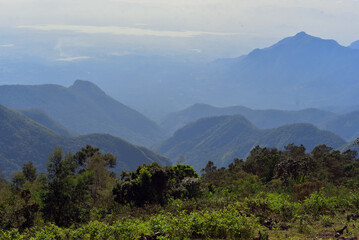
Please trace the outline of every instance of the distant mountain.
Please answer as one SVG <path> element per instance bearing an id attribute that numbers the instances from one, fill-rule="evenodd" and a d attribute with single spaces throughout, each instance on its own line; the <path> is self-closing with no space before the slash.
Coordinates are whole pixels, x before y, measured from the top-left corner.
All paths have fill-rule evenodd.
<path id="1" fill-rule="evenodd" d="M 310 124 L 297 124 L 287 125 L 274 129 L 262 130 L 257 128 L 242 116 L 237 115 L 235 116 L 225 116 L 204 118 L 191 123 L 180 129 L 169 139 L 165 141 L 155 149 L 159 152 L 169 156 L 172 161 L 176 161 L 180 156 L 184 157 L 185 162 L 193 166 L 197 170 L 201 170 L 210 159 L 219 167 L 226 166 L 236 158 L 245 158 L 253 147 L 257 145 L 271 147 L 275 147 L 281 149 L 285 146 L 291 143 L 298 144 L 303 144 L 310 152 L 316 145 L 325 144 L 334 148 L 337 148 L 347 143 L 343 139 L 328 131 L 323 131 Z"/>
<path id="2" fill-rule="evenodd" d="M 319 108 L 322 110 L 327 111 L 339 114 L 346 114 L 354 111 L 359 110 L 359 104 L 354 105 L 350 104 L 352 105 L 344 105 L 340 106 L 336 105 L 337 106 L 325 106 Z"/>
<path id="3" fill-rule="evenodd" d="M 359 49 L 359 40 L 354 42 L 348 47 L 355 49 Z"/>
<path id="4" fill-rule="evenodd" d="M 216 102 L 221 105 L 236 104 L 251 106 L 257 106 L 261 108 L 278 108 L 293 109 L 334 105 L 348 105 L 359 100 L 359 81 L 359 50 L 342 46 L 333 40 L 326 40 L 308 35 L 303 31 L 296 35 L 282 40 L 270 47 L 262 49 L 257 49 L 243 57 L 213 62 L 208 68 L 207 74 L 203 76 L 209 88 L 205 89 L 207 96 L 205 102 Z"/>
<path id="5" fill-rule="evenodd" d="M 317 109 L 307 109 L 295 111 L 275 110 L 254 110 L 243 106 L 221 107 L 215 107 L 205 104 L 196 104 L 186 109 L 169 115 L 160 124 L 163 128 L 172 133 L 179 128 L 182 127 L 190 122 L 206 117 L 226 115 L 242 115 L 245 117 L 256 126 L 260 128 L 275 128 L 286 124 L 299 123 L 311 123 L 316 125 L 334 118 L 337 114 Z"/>
<path id="6" fill-rule="evenodd" d="M 139 165 L 143 163 L 149 163 L 155 161 L 161 164 L 166 165 L 170 164 L 169 159 L 146 148 L 134 145 L 122 139 L 111 136 L 107 134 L 97 134 L 85 135 L 77 137 L 71 137 L 63 136 L 49 129 L 17 112 L 11 110 L 0 105 L 0 168 L 7 178 L 12 172 L 20 170 L 23 164 L 29 161 L 33 161 L 40 171 L 44 171 L 46 166 L 46 162 L 50 153 L 52 152 L 55 146 L 63 147 L 65 152 L 70 151 L 74 153 L 88 144 L 99 147 L 102 152 L 114 154 L 117 158 L 117 165 L 115 170 L 119 175 L 122 170 L 134 169 Z"/>
<path id="7" fill-rule="evenodd" d="M 12 57 L 0 55 L 0 78 L 2 83 L 10 84 L 14 83 L 29 84 L 48 83 L 50 78 L 52 83 L 57 83 L 68 86 L 73 78 L 91 79 L 109 94 L 125 104 L 158 121 L 170 112 L 177 111 L 198 102 L 202 102 L 218 106 L 229 106 L 236 105 L 247 106 L 253 109 L 284 109 L 295 110 L 309 108 L 318 108 L 324 106 L 348 106 L 359 102 L 359 81 L 359 49 L 339 45 L 336 41 L 323 39 L 301 32 L 294 36 L 288 37 L 267 48 L 254 50 L 248 54 L 234 58 L 219 59 L 209 63 L 189 60 L 182 56 L 144 56 L 127 54 L 97 55 L 83 61 L 58 61 L 46 59 L 39 59 L 29 56 L 22 58 L 18 57 L 19 53 Z M 59 122 L 69 129 L 67 125 L 55 118 Z"/>
<path id="8" fill-rule="evenodd" d="M 345 139 L 349 141 L 359 138 L 359 109 L 358 111 L 350 112 L 350 113 L 338 116 L 332 120 L 325 123 L 323 127 L 324 128 L 337 134 Z"/>
<path id="9" fill-rule="evenodd" d="M 55 132 L 60 134 L 64 136 L 73 136 L 77 135 L 76 133 L 72 132 L 54 120 L 49 117 L 46 113 L 41 110 L 37 109 L 22 109 L 20 110 L 16 110 L 14 111 L 18 111 L 27 117 L 44 126 L 50 129 Z"/>
<path id="10" fill-rule="evenodd" d="M 72 131 L 82 134 L 97 133 L 108 133 L 125 139 L 136 144 L 149 146 L 163 139 L 165 135 L 164 131 L 155 123 L 147 118 L 143 115 L 110 97 L 93 83 L 86 81 L 77 80 L 73 85 L 68 88 L 57 85 L 8 85 L 0 86 L 0 104 L 10 108 L 24 109 L 33 108 L 41 109 L 50 117 Z"/>

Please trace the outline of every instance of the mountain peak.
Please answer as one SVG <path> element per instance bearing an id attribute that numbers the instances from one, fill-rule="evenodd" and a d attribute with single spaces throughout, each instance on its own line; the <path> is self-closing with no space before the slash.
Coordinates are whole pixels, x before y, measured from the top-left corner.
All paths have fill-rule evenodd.
<path id="1" fill-rule="evenodd" d="M 99 87 L 95 84 L 89 81 L 77 79 L 73 84 L 71 87 L 97 87 L 97 88 Z"/>
<path id="2" fill-rule="evenodd" d="M 305 32 L 303 31 L 300 32 L 299 32 L 294 36 L 297 37 L 305 37 L 309 36 L 312 37 Z"/>
<path id="3" fill-rule="evenodd" d="M 69 87 L 69 89 L 77 91 L 92 93 L 99 93 L 104 94 L 106 93 L 95 84 L 89 81 L 83 80 L 79 80 L 79 79 L 75 81 L 73 85 Z"/>

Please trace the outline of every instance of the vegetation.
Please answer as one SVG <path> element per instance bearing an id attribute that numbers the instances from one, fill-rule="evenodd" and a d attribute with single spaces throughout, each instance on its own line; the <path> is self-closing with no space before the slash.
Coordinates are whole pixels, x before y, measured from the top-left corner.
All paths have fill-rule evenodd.
<path id="1" fill-rule="evenodd" d="M 318 126 L 337 116 L 337 114 L 330 112 L 314 108 L 295 111 L 281 110 L 274 110 L 270 109 L 264 110 L 256 110 L 242 106 L 222 107 L 216 107 L 206 104 L 195 104 L 183 110 L 169 114 L 161 123 L 162 127 L 172 133 L 191 122 L 204 118 L 217 116 L 230 115 L 242 115 L 259 128 L 266 129 L 274 128 L 288 124 L 301 123 L 309 123 Z M 340 136 L 339 131 L 332 131 Z"/>
<path id="2" fill-rule="evenodd" d="M 165 165 L 170 164 L 169 159 L 146 148 L 134 145 L 122 139 L 105 134 L 96 134 L 84 135 L 77 137 L 71 137 L 63 136 L 36 122 L 28 118 L 17 112 L 11 110 L 0 105 L 0 167 L 7 178 L 10 178 L 12 173 L 20 170 L 25 162 L 31 161 L 41 171 L 46 171 L 46 158 L 52 151 L 54 146 L 62 146 L 65 151 L 76 151 L 87 144 L 98 147 L 105 152 L 110 152 L 117 158 L 118 164 L 114 171 L 119 175 L 123 169 L 134 169 L 139 165 L 143 163 L 150 163 L 154 161 Z"/>
<path id="3" fill-rule="evenodd" d="M 325 144 L 331 147 L 336 148 L 343 146 L 346 142 L 338 136 L 330 132 L 321 130 L 310 124 L 295 124 L 287 125 L 273 129 L 260 129 L 256 127 L 244 117 L 239 115 L 232 116 L 221 116 L 205 118 L 199 120 L 191 123 L 180 129 L 169 139 L 160 144 L 155 150 L 173 159 L 178 159 L 182 155 L 186 163 L 191 165 L 198 171 L 210 160 L 220 167 L 228 166 L 234 158 L 246 158 L 255 145 L 274 147 L 282 149 L 287 145 L 291 143 L 302 144 L 310 151 L 319 144 Z"/>
<path id="4" fill-rule="evenodd" d="M 355 227 L 359 219 L 359 162 L 355 151 L 339 152 L 325 145 L 318 145 L 309 154 L 303 145 L 288 144 L 283 150 L 254 147 L 246 160 L 236 159 L 226 168 L 218 168 L 210 160 L 202 169 L 200 177 L 191 166 L 179 163 L 173 166 L 161 166 L 157 163 L 143 164 L 134 171 L 123 171 L 119 179 L 113 171 L 117 159 L 111 154 L 102 154 L 99 149 L 88 145 L 74 154 L 68 153 L 64 154 L 61 148 L 56 148 L 49 156 L 46 173 L 38 173 L 32 162 L 25 163 L 21 171 L 13 174 L 10 182 L 2 178 L 0 182 L 0 239 L 161 239 L 269 239 L 333 239 L 337 237 L 344 239 L 354 239 L 359 233 Z"/>

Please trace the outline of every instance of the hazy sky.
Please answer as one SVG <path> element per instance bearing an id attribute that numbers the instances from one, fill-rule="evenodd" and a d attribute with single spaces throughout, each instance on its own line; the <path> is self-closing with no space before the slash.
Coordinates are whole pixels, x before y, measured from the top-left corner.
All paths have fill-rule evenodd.
<path id="1" fill-rule="evenodd" d="M 0 0 L 0 50 L 19 47 L 24 50 L 31 45 L 46 47 L 49 51 L 53 51 L 51 56 L 59 60 L 88 59 L 90 55 L 101 50 L 103 54 L 121 55 L 135 52 L 160 53 L 206 54 L 211 57 L 220 57 L 235 56 L 247 53 L 254 48 L 266 47 L 287 36 L 293 35 L 300 31 L 305 31 L 310 34 L 324 38 L 336 39 L 341 45 L 348 45 L 359 38 L 359 0 L 353 0 L 63 0 L 59 1 L 49 0 Z"/>

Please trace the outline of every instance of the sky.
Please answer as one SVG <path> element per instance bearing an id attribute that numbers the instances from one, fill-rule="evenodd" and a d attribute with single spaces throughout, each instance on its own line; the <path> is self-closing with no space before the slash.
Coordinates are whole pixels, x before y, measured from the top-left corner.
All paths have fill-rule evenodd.
<path id="1" fill-rule="evenodd" d="M 294 35 L 298 32 L 304 31 L 312 35 L 327 39 L 335 39 L 341 44 L 346 46 L 359 39 L 359 0 L 353 0 L 167 0 L 63 0 L 59 1 L 49 0 L 0 0 L 0 52 L 11 54 L 20 53 L 53 59 L 57 61 L 78 61 L 101 55 L 123 55 L 127 54 L 162 55 L 192 55 L 210 59 L 239 56 L 247 53 L 256 48 L 261 48 L 269 46 L 285 37 Z"/>

